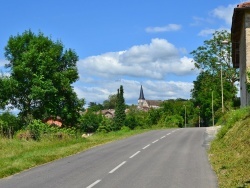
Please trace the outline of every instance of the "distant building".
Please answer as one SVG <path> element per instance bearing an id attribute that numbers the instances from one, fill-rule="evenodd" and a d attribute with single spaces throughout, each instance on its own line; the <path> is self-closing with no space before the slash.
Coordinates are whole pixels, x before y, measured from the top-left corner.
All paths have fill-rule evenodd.
<path id="1" fill-rule="evenodd" d="M 113 118 L 115 114 L 115 110 L 113 109 L 109 109 L 107 110 L 101 110 L 101 114 L 105 116 L 107 118 Z"/>
<path id="2" fill-rule="evenodd" d="M 144 96 L 142 85 L 141 85 L 139 97 L 138 102 L 138 109 L 142 110 L 147 111 L 151 108 L 160 108 L 160 104 L 163 102 L 160 100 L 146 100 Z"/>
<path id="3" fill-rule="evenodd" d="M 59 116 L 53 117 L 51 116 L 49 117 L 45 119 L 44 118 L 44 122 L 48 124 L 49 125 L 53 125 L 58 127 L 62 127 L 62 120 Z"/>

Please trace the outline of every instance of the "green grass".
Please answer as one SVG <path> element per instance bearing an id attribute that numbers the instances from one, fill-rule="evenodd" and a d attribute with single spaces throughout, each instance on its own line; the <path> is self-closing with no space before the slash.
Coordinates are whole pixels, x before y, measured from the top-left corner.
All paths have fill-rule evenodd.
<path id="1" fill-rule="evenodd" d="M 250 112 L 250 108 L 245 108 L 239 110 L 233 111 L 226 115 L 227 119 L 218 134 L 216 139 L 212 143 L 209 152 L 209 158 L 213 168 L 217 174 L 219 186 L 221 188 L 249 188 L 250 186 L 250 117 L 249 119 Z"/>
<path id="2" fill-rule="evenodd" d="M 80 152 L 84 151 L 92 147 L 106 143 L 116 140 L 121 139 L 137 134 L 147 131 L 148 130 L 132 130 L 134 131 L 126 130 L 120 130 L 122 131 L 108 133 L 104 134 L 95 134 L 87 138 L 77 138 L 55 139 L 51 140 L 47 139 L 43 139 L 40 141 L 30 141 L 14 139 L 8 139 L 0 138 L 0 178 L 6 177 L 30 168 L 58 159 Z"/>

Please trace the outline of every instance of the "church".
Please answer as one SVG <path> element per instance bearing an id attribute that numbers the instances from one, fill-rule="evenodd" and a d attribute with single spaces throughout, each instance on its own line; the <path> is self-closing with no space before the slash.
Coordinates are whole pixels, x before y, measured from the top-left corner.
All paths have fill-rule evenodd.
<path id="1" fill-rule="evenodd" d="M 138 109 L 142 110 L 147 111 L 151 108 L 160 108 L 160 104 L 163 102 L 160 100 L 146 100 L 144 96 L 142 85 L 141 85 L 139 97 L 138 102 Z"/>

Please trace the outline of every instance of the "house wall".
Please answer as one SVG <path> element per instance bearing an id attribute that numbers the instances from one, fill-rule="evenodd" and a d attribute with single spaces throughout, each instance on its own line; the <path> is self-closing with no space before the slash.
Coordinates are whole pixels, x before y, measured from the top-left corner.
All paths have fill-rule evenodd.
<path id="1" fill-rule="evenodd" d="M 246 106 L 250 104 L 250 95 L 247 90 L 247 84 L 249 81 L 247 73 L 248 72 L 250 71 L 250 12 L 245 12 L 245 16 L 244 14 L 243 18 L 244 19 L 242 23 L 244 23 L 241 29 L 240 44 L 240 79 L 241 99 L 241 105 L 242 107 Z"/>

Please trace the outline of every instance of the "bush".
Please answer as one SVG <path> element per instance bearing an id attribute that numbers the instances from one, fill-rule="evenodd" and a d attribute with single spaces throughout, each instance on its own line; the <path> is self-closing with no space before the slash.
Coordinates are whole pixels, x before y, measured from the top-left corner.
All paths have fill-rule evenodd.
<path id="1" fill-rule="evenodd" d="M 0 115 L 0 135 L 4 137 L 13 138 L 13 136 L 19 129 L 20 131 L 21 125 L 19 119 L 14 115 L 8 112 L 4 112 L 4 113 Z"/>
<path id="2" fill-rule="evenodd" d="M 103 117 L 102 121 L 97 130 L 97 132 L 107 133 L 112 131 L 112 124 L 113 124 L 112 120 L 107 118 Z"/>
<path id="3" fill-rule="evenodd" d="M 91 133 L 96 131 L 101 123 L 102 121 L 102 116 L 101 114 L 97 114 L 94 112 L 90 112 L 88 111 L 87 113 L 83 115 L 80 121 L 80 129 L 83 131 L 87 133 Z"/>

